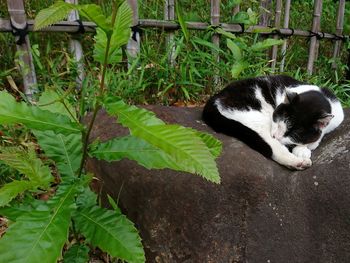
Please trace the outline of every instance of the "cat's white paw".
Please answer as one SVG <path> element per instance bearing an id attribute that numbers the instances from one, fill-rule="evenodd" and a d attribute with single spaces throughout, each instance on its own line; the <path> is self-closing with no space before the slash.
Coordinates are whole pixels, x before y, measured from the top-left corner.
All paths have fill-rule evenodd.
<path id="1" fill-rule="evenodd" d="M 299 170 L 303 170 L 308 168 L 311 167 L 312 163 L 311 159 L 309 158 L 305 158 L 303 159 L 299 162 L 297 164 L 295 168 L 295 169 Z"/>
<path id="2" fill-rule="evenodd" d="M 304 146 L 297 146 L 293 148 L 292 153 L 296 156 L 300 158 L 306 159 L 310 159 L 311 155 L 311 150 Z"/>
<path id="3" fill-rule="evenodd" d="M 308 168 L 312 165 L 312 163 L 311 159 L 307 158 L 296 158 L 288 165 L 288 168 L 295 170 L 304 170 Z"/>

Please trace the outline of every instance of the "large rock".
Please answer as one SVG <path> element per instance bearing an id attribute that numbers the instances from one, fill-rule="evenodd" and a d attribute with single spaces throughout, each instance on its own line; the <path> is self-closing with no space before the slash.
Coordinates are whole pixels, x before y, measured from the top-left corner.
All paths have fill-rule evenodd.
<path id="1" fill-rule="evenodd" d="M 350 119 L 348 115 L 342 126 L 325 138 L 318 149 L 312 154 L 313 166 L 305 171 L 291 171 L 264 157 L 235 139 L 219 134 L 213 134 L 223 142 L 223 152 L 217 161 L 222 179 L 220 186 L 210 183 L 198 176 L 169 170 L 148 170 L 129 160 L 111 163 L 89 159 L 88 168 L 101 178 L 103 190 L 116 198 L 119 196 L 119 203 L 124 211 L 140 230 L 146 252 L 147 262 L 211 262 L 215 263 L 236 262 L 275 262 L 279 263 L 350 262 Z M 156 112 L 158 116 L 169 123 L 179 123 L 186 126 L 213 133 L 200 119 L 201 108 L 179 108 L 154 106 L 150 108 Z M 106 140 L 114 136 L 127 134 L 126 130 L 117 125 L 114 120 L 101 111 L 92 134 L 102 140 Z"/>

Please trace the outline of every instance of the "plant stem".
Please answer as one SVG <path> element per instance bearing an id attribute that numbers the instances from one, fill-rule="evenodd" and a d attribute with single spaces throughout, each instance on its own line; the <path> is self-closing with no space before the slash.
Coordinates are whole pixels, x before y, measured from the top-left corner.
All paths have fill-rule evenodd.
<path id="1" fill-rule="evenodd" d="M 98 112 L 101 107 L 101 103 L 97 100 L 93 114 L 92 118 L 88 127 L 87 132 L 83 132 L 83 151 L 82 158 L 79 169 L 78 173 L 78 177 L 80 177 L 82 173 L 83 169 L 87 156 L 88 145 L 91 132 Z M 102 68 L 102 73 L 99 88 L 99 96 L 102 100 L 106 90 L 105 85 L 105 77 L 107 70 L 108 63 L 108 59 L 111 42 L 111 40 L 113 32 L 107 34 L 107 39 L 106 48 L 103 65 L 101 66 Z M 112 18 L 112 27 L 113 29 L 117 13 L 117 6 L 116 1 L 113 1 Z"/>

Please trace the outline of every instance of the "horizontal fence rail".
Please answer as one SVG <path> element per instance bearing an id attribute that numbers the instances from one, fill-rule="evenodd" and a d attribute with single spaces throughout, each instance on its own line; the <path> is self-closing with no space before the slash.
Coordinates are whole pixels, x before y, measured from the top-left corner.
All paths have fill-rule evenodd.
<path id="1" fill-rule="evenodd" d="M 309 37 L 316 37 L 319 39 L 341 40 L 349 39 L 350 35 L 337 35 L 332 33 L 322 32 L 314 32 L 298 29 L 286 28 L 274 29 L 270 27 L 262 26 L 258 25 L 250 26 L 246 28 L 240 24 L 234 24 L 222 23 L 218 26 L 227 32 L 238 33 L 257 33 L 265 35 L 270 35 L 277 34 L 286 37 L 292 36 Z M 167 30 L 176 30 L 180 29 L 180 25 L 172 21 L 148 19 L 140 19 L 138 26 L 142 28 L 153 28 Z M 80 26 L 78 22 L 63 21 L 37 31 L 39 32 L 61 32 L 72 33 L 79 32 L 79 28 Z M 211 25 L 209 23 L 201 22 L 186 22 L 188 29 L 195 30 L 205 30 L 209 29 Z M 12 28 L 9 20 L 5 19 L 0 19 L 0 32 L 12 32 Z M 82 22 L 83 25 L 86 32 L 94 32 L 96 27 L 95 23 L 89 22 Z M 34 20 L 28 20 L 28 31 L 30 32 L 34 31 Z"/>

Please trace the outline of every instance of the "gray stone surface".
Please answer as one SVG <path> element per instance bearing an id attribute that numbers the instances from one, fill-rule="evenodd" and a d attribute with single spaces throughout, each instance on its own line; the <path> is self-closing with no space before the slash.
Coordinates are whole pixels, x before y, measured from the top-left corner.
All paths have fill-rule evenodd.
<path id="1" fill-rule="evenodd" d="M 291 171 L 262 156 L 235 139 L 219 134 L 213 134 L 223 142 L 223 152 L 218 162 L 222 183 L 218 185 L 210 183 L 195 175 L 167 170 L 148 170 L 129 160 L 111 163 L 89 159 L 88 169 L 96 174 L 100 179 L 102 190 L 116 198 L 120 196 L 119 203 L 123 210 L 139 229 L 145 246 L 147 262 L 230 262 L 313 263 L 350 262 L 350 126 L 349 109 L 344 123 L 335 131 L 324 139 L 320 147 L 312 154 L 313 166 L 306 171 Z M 154 106 L 150 107 L 158 116 L 169 123 L 177 123 L 200 130 L 211 132 L 200 120 L 201 108 L 177 108 Z M 126 134 L 126 130 L 117 125 L 115 121 L 101 112 L 97 118 L 97 123 L 92 136 L 105 140 L 114 136 Z"/>

